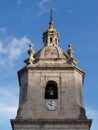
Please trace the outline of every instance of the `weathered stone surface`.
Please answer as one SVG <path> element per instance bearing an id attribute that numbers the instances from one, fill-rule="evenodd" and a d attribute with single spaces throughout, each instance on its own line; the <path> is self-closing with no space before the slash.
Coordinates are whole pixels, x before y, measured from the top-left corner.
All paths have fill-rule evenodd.
<path id="1" fill-rule="evenodd" d="M 68 52 L 63 51 L 59 46 L 58 41 L 59 43 L 59 34 L 56 30 L 53 25 L 53 21 L 48 22 L 50 25 L 48 29 L 43 34 L 44 47 L 34 55 L 34 49 L 33 51 L 31 44 L 28 52 L 29 56 L 29 58 L 25 60 L 26 66 L 19 71 L 18 72 L 19 84 L 20 88 L 19 107 L 17 113 L 16 119 L 11 121 L 12 126 L 13 130 L 90 130 L 90 126 L 92 121 L 87 119 L 83 102 L 83 95 L 82 90 L 85 72 L 76 66 L 77 61 L 73 56 L 74 52 L 70 43 L 69 47 Z M 52 101 L 54 101 L 56 106 L 52 109 L 48 109 L 48 107 L 53 107 Z M 47 92 L 52 98 L 50 98 L 46 96 Z M 56 97 L 52 97 L 53 96 L 54 96 L 56 92 Z M 50 106 L 46 107 L 46 105 L 47 104 Z M 50 83 L 52 84 L 47 84 Z"/>
<path id="2" fill-rule="evenodd" d="M 70 68 L 66 67 L 61 69 L 57 68 L 55 70 L 52 68 L 43 69 L 39 68 L 38 70 L 30 68 L 26 71 L 24 73 L 20 71 L 19 74 L 20 76 L 21 74 L 20 84 L 23 85 L 19 87 L 21 88 L 23 87 L 28 89 L 19 89 L 21 90 L 20 99 L 21 100 L 19 108 L 21 112 L 18 113 L 19 118 L 36 119 L 43 119 L 47 116 L 48 119 L 53 119 L 58 118 L 65 119 L 78 119 L 81 112 L 80 110 L 81 106 L 83 108 L 82 89 L 84 73 L 74 67 Z M 58 99 L 55 100 L 57 104 L 57 109 L 54 111 L 47 111 L 47 110 L 45 106 L 47 99 L 45 99 L 45 87 L 48 81 L 52 81 L 51 80 L 56 82 L 57 83 L 58 91 Z M 24 101 L 24 95 L 26 96 Z"/>

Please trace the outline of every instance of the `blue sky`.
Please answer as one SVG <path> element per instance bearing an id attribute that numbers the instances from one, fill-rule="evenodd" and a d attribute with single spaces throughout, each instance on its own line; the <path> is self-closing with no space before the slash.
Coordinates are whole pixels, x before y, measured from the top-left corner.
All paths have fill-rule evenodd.
<path id="1" fill-rule="evenodd" d="M 9 119 L 11 118 L 15 118 L 18 105 L 19 87 L 17 75 L 17 71 L 24 66 L 23 60 L 29 56 L 27 54 L 28 46 L 31 42 L 33 43 L 35 52 L 39 50 L 43 46 L 42 37 L 42 32 L 48 28 L 49 18 L 49 10 L 53 8 L 53 19 L 55 28 L 59 31 L 60 35 L 60 46 L 63 50 L 67 51 L 67 47 L 69 43 L 72 43 L 75 52 L 74 56 L 78 59 L 78 66 L 84 70 L 86 74 L 85 77 L 83 90 L 84 92 L 84 106 L 85 106 L 88 118 L 94 119 L 93 120 L 92 126 L 91 130 L 97 130 L 98 126 L 98 100 L 97 102 L 98 96 L 98 60 L 97 62 L 98 54 L 98 1 L 96 0 L 53 0 L 0 0 L 0 72 L 1 76 L 0 81 L 0 130 L 11 130 L 11 127 Z"/>

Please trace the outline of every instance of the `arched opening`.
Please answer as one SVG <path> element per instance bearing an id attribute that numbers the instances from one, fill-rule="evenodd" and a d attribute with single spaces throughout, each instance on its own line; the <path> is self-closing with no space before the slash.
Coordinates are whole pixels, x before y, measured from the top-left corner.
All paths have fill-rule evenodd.
<path id="1" fill-rule="evenodd" d="M 50 37 L 50 43 L 54 42 L 53 41 L 52 37 Z"/>
<path id="2" fill-rule="evenodd" d="M 58 99 L 58 92 L 57 83 L 54 81 L 48 81 L 45 88 L 45 99 Z"/>

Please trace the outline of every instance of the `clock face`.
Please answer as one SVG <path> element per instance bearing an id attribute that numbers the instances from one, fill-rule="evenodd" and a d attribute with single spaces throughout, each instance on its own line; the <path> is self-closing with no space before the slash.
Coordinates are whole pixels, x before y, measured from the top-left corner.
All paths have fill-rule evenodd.
<path id="1" fill-rule="evenodd" d="M 47 110 L 56 110 L 56 102 L 54 100 L 50 100 L 46 102 L 46 106 Z"/>

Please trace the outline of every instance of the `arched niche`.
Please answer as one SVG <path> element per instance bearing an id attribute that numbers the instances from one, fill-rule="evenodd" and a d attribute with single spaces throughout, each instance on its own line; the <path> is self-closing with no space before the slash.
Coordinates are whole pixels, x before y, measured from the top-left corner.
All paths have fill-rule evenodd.
<path id="1" fill-rule="evenodd" d="M 45 99 L 58 99 L 58 92 L 57 83 L 54 81 L 48 81 L 45 88 Z"/>

